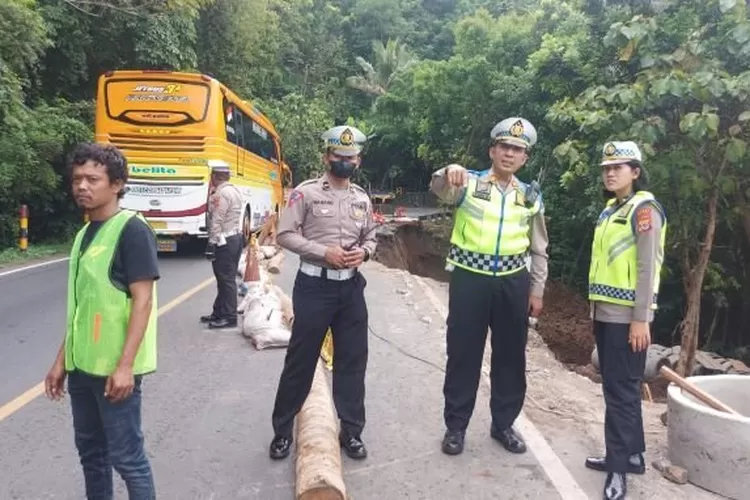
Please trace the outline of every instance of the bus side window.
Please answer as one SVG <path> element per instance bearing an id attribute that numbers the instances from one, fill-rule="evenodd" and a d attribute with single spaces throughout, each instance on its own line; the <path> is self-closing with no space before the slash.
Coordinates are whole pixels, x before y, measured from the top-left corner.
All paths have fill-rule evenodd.
<path id="1" fill-rule="evenodd" d="M 236 110 L 226 98 L 224 98 L 224 103 L 223 107 L 224 111 L 225 128 L 227 141 L 234 144 L 238 144 L 237 135 Z"/>
<path id="2" fill-rule="evenodd" d="M 257 137 L 252 129 L 253 121 L 251 117 L 244 116 L 245 120 L 243 122 L 243 130 L 245 141 L 243 145 L 244 149 L 251 153 L 255 153 L 256 148 L 255 146 Z"/>
<path id="3" fill-rule="evenodd" d="M 247 141 L 247 134 L 244 133 L 244 124 L 245 120 L 243 114 L 239 109 L 235 108 L 234 111 L 234 116 L 237 141 L 234 143 L 243 148 L 245 148 L 245 144 Z"/>

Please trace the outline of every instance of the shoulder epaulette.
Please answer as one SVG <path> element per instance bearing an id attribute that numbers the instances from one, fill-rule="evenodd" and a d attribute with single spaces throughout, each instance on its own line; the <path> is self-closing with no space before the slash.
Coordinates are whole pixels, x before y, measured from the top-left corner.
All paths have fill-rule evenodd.
<path id="1" fill-rule="evenodd" d="M 315 184 L 320 180 L 316 178 L 317 179 L 311 179 L 304 181 L 295 187 L 294 189 L 297 190 L 303 187 Z"/>
<path id="2" fill-rule="evenodd" d="M 365 189 L 358 185 L 354 183 L 351 183 L 351 186 L 355 189 L 365 194 L 367 194 L 367 192 Z"/>

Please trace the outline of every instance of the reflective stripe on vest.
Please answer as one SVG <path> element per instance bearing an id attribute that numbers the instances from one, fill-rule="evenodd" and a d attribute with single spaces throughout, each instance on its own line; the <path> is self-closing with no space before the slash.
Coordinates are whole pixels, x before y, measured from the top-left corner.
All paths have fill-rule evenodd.
<path id="1" fill-rule="evenodd" d="M 482 274 L 495 276 L 515 273 L 526 266 L 529 253 L 530 239 L 529 241 L 530 219 L 542 209 L 541 195 L 528 207 L 525 195 L 526 185 L 513 178 L 514 188 L 506 193 L 502 192 L 495 183 L 491 182 L 487 170 L 477 175 L 470 175 L 465 195 L 457 209 L 451 239 L 452 247 L 447 258 L 447 262 L 456 266 Z"/>
<path id="2" fill-rule="evenodd" d="M 72 248 L 69 267 L 68 289 L 67 325 L 65 345 L 65 367 L 68 372 L 77 369 L 93 375 L 107 376 L 113 372 L 120 358 L 126 338 L 132 300 L 111 282 L 110 271 L 113 259 L 122 231 L 129 220 L 135 216 L 147 222 L 133 211 L 122 210 L 102 224 L 84 253 L 80 256 L 81 242 L 90 222 L 82 228 L 77 235 Z M 133 365 L 133 374 L 143 374 L 156 370 L 156 340 L 157 308 L 156 285 L 154 281 L 153 302 L 148 324 Z"/>
<path id="3" fill-rule="evenodd" d="M 589 274 L 589 300 L 634 307 L 638 268 L 634 219 L 638 206 L 645 202 L 653 202 L 662 217 L 663 224 L 660 233 L 660 247 L 657 253 L 654 286 L 651 309 L 656 309 L 658 297 L 667 223 L 663 209 L 650 192 L 639 191 L 621 205 L 615 205 L 616 200 L 610 200 L 598 219 L 592 246 L 592 256 Z"/>

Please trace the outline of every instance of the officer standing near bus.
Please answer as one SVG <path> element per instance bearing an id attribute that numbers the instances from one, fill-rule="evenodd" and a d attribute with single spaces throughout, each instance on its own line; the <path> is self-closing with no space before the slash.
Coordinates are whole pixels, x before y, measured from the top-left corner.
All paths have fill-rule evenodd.
<path id="1" fill-rule="evenodd" d="M 335 348 L 333 367 L 333 398 L 341 423 L 340 444 L 350 458 L 363 459 L 367 454 L 361 435 L 365 422 L 365 375 L 368 353 L 368 312 L 364 297 L 365 279 L 357 268 L 371 257 L 376 247 L 376 238 L 370 198 L 364 190 L 349 180 L 361 163 L 360 153 L 367 137 L 355 127 L 337 126 L 323 133 L 325 149 L 322 159 L 326 166 L 325 175 L 302 183 L 290 195 L 288 203 L 280 219 L 277 240 L 280 246 L 300 255 L 300 264 L 293 290 L 294 323 L 274 406 L 272 421 L 275 435 L 270 446 L 270 458 L 281 459 L 289 456 L 294 421 L 309 393 L 325 334 L 331 327 Z"/>
<path id="2" fill-rule="evenodd" d="M 242 234 L 240 225 L 244 206 L 242 193 L 230 181 L 230 170 L 228 166 L 212 166 L 211 185 L 213 191 L 208 202 L 209 236 L 205 255 L 212 263 L 213 270 L 217 283 L 217 294 L 211 314 L 200 318 L 201 322 L 208 323 L 208 327 L 213 329 L 237 327 L 237 292 L 236 275 L 243 246 Z"/>
<path id="3" fill-rule="evenodd" d="M 447 327 L 447 362 L 444 386 L 444 417 L 446 429 L 442 444 L 442 451 L 450 456 L 463 452 L 465 432 L 474 409 L 488 327 L 492 330 L 491 387 L 490 409 L 492 417 L 491 436 L 512 453 L 525 453 L 525 443 L 512 427 L 523 406 L 526 391 L 525 356 L 529 316 L 537 318 L 542 308 L 542 298 L 547 276 L 547 235 L 541 194 L 537 183 L 525 184 L 514 175 L 528 160 L 529 151 L 537 140 L 536 130 L 526 119 L 515 117 L 503 120 L 492 129 L 489 156 L 492 162 L 491 168 L 480 171 L 468 171 L 460 165 L 453 164 L 434 172 L 430 188 L 440 199 L 457 205 L 447 266 L 451 273 Z"/>
<path id="4" fill-rule="evenodd" d="M 627 491 L 626 473 L 645 474 L 645 445 L 641 401 L 641 389 L 650 337 L 650 327 L 657 304 L 666 233 L 666 217 L 662 206 L 646 188 L 647 179 L 639 147 L 632 141 L 613 141 L 603 147 L 601 166 L 605 197 L 609 199 L 595 225 L 589 278 L 589 295 L 606 409 L 605 424 L 606 457 L 588 457 L 585 464 L 589 469 L 608 472 L 604 489 L 604 500 L 620 500 L 625 498 Z"/>

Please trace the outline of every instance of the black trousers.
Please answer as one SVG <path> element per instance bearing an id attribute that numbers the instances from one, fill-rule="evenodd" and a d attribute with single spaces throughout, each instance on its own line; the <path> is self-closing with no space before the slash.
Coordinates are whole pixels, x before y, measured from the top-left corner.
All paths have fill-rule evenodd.
<path id="1" fill-rule="evenodd" d="M 242 250 L 242 235 L 237 234 L 226 238 L 227 244 L 220 247 L 215 247 L 215 258 L 212 264 L 213 271 L 217 282 L 217 294 L 213 306 L 213 316 L 223 319 L 236 320 L 237 316 L 237 288 L 236 275 Z"/>
<path id="2" fill-rule="evenodd" d="M 609 472 L 626 473 L 629 455 L 645 452 L 645 443 L 642 416 L 641 385 L 644 374 L 646 359 L 646 351 L 633 352 L 628 342 L 629 334 L 629 324 L 608 323 L 595 321 L 594 326 L 604 397 L 606 406 L 605 421 L 606 463 Z"/>
<path id="3" fill-rule="evenodd" d="M 491 330 L 491 394 L 490 405 L 493 426 L 498 430 L 503 430 L 511 426 L 521 411 L 526 394 L 526 360 L 525 351 L 528 335 L 528 309 L 530 285 L 530 276 L 525 268 L 513 275 L 496 277 L 483 275 L 455 267 L 452 273 L 449 292 L 449 312 L 447 320 L 447 365 L 443 391 L 445 400 L 444 417 L 446 427 L 453 431 L 465 431 L 473 412 L 480 377 L 488 326 Z"/>
<path id="4" fill-rule="evenodd" d="M 365 376 L 368 354 L 368 312 L 364 296 L 366 279 L 359 273 L 347 281 L 337 281 L 311 276 L 298 272 L 293 290 L 294 323 L 276 396 L 272 419 L 275 434 L 291 438 L 295 416 L 299 412 L 309 393 L 325 335 L 330 326 L 332 332 L 334 348 L 332 393 L 342 430 L 352 436 L 359 437 L 365 424 Z"/>

